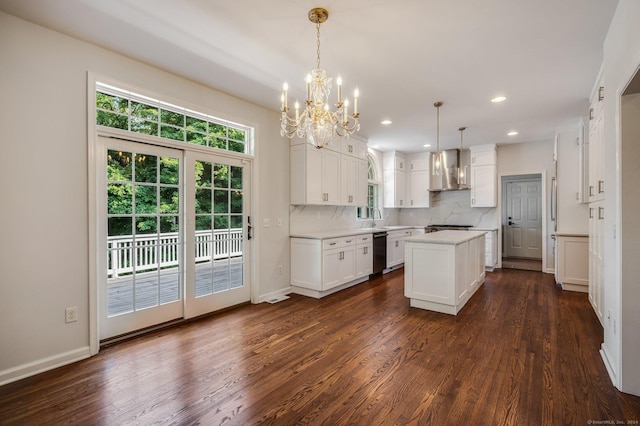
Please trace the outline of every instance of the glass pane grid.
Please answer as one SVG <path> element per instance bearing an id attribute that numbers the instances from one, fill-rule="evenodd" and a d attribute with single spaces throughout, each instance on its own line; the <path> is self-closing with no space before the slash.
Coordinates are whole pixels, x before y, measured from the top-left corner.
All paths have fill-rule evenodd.
<path id="1" fill-rule="evenodd" d="M 180 287 L 181 276 L 180 259 L 182 247 L 179 232 L 179 159 L 139 153 L 109 150 L 107 158 L 107 216 L 108 224 L 107 247 L 107 311 L 109 317 L 133 312 L 181 300 Z M 160 214 L 161 209 L 175 214 Z"/>
<path id="2" fill-rule="evenodd" d="M 204 114 L 140 95 L 111 87 L 109 90 L 96 90 L 96 124 L 121 129 L 143 134 L 152 135 L 183 142 L 241 153 L 247 153 L 247 140 L 252 128 L 226 124 L 223 120 Z M 98 87 L 106 87 L 98 82 Z M 134 99 L 146 99 L 142 102 Z"/>

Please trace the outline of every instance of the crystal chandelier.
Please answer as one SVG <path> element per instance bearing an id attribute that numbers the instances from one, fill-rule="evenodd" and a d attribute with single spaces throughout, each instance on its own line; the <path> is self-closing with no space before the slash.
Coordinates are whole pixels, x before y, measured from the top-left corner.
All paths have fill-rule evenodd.
<path id="1" fill-rule="evenodd" d="M 304 110 L 300 111 L 300 105 L 297 100 L 294 105 L 295 111 L 295 116 L 289 116 L 288 97 L 288 83 L 284 83 L 281 98 L 281 135 L 291 138 L 295 135 L 301 138 L 307 137 L 307 141 L 320 148 L 332 142 L 336 137 L 349 136 L 360 129 L 359 121 L 358 102 L 359 92 L 356 87 L 353 95 L 354 103 L 352 116 L 349 115 L 349 99 L 342 99 L 342 80 L 339 75 L 336 80 L 337 86 L 337 96 L 336 111 L 331 111 L 329 104 L 329 96 L 332 85 L 332 78 L 327 78 L 325 70 L 320 68 L 320 24 L 325 22 L 328 18 L 328 11 L 322 7 L 309 10 L 308 17 L 310 21 L 316 24 L 317 40 L 317 68 L 311 71 L 306 77 L 306 105 Z"/>
<path id="2" fill-rule="evenodd" d="M 442 174 L 441 153 L 439 147 L 439 109 L 444 103 L 440 101 L 434 103 L 434 107 L 436 107 L 437 115 L 437 133 L 436 144 L 437 142 L 434 164 L 435 169 L 432 174 L 439 176 Z"/>

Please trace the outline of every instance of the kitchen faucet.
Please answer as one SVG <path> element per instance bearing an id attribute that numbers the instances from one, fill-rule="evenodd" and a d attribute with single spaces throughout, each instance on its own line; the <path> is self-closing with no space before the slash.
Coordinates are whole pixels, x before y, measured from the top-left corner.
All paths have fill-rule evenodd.
<path id="1" fill-rule="evenodd" d="M 376 211 L 378 214 L 378 219 L 381 219 L 382 221 L 382 217 L 380 209 L 376 207 L 369 209 L 371 210 L 372 226 L 370 227 L 375 228 L 376 224 L 375 223 L 376 217 L 375 219 L 376 214 L 375 216 Z"/>

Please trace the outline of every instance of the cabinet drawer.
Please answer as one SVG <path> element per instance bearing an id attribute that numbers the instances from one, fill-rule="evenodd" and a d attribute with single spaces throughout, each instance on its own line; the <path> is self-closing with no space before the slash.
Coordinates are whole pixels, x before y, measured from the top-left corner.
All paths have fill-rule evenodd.
<path id="1" fill-rule="evenodd" d="M 365 235 L 360 235 L 356 236 L 356 244 L 370 243 L 372 240 L 372 234 L 363 234 Z"/>
<path id="2" fill-rule="evenodd" d="M 343 237 L 328 239 L 323 240 L 323 250 L 338 248 L 351 246 L 355 245 L 356 237 L 354 236 L 346 236 L 348 237 Z"/>

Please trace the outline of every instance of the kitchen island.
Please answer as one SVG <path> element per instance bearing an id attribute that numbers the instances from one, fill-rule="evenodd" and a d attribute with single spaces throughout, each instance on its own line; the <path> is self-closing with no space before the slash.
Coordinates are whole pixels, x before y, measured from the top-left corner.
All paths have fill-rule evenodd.
<path id="1" fill-rule="evenodd" d="M 455 231 L 451 230 L 431 233 L 410 237 L 405 240 L 405 296 L 410 298 L 410 306 L 455 315 L 459 312 L 471 297 L 484 282 L 485 278 L 485 231 Z"/>

